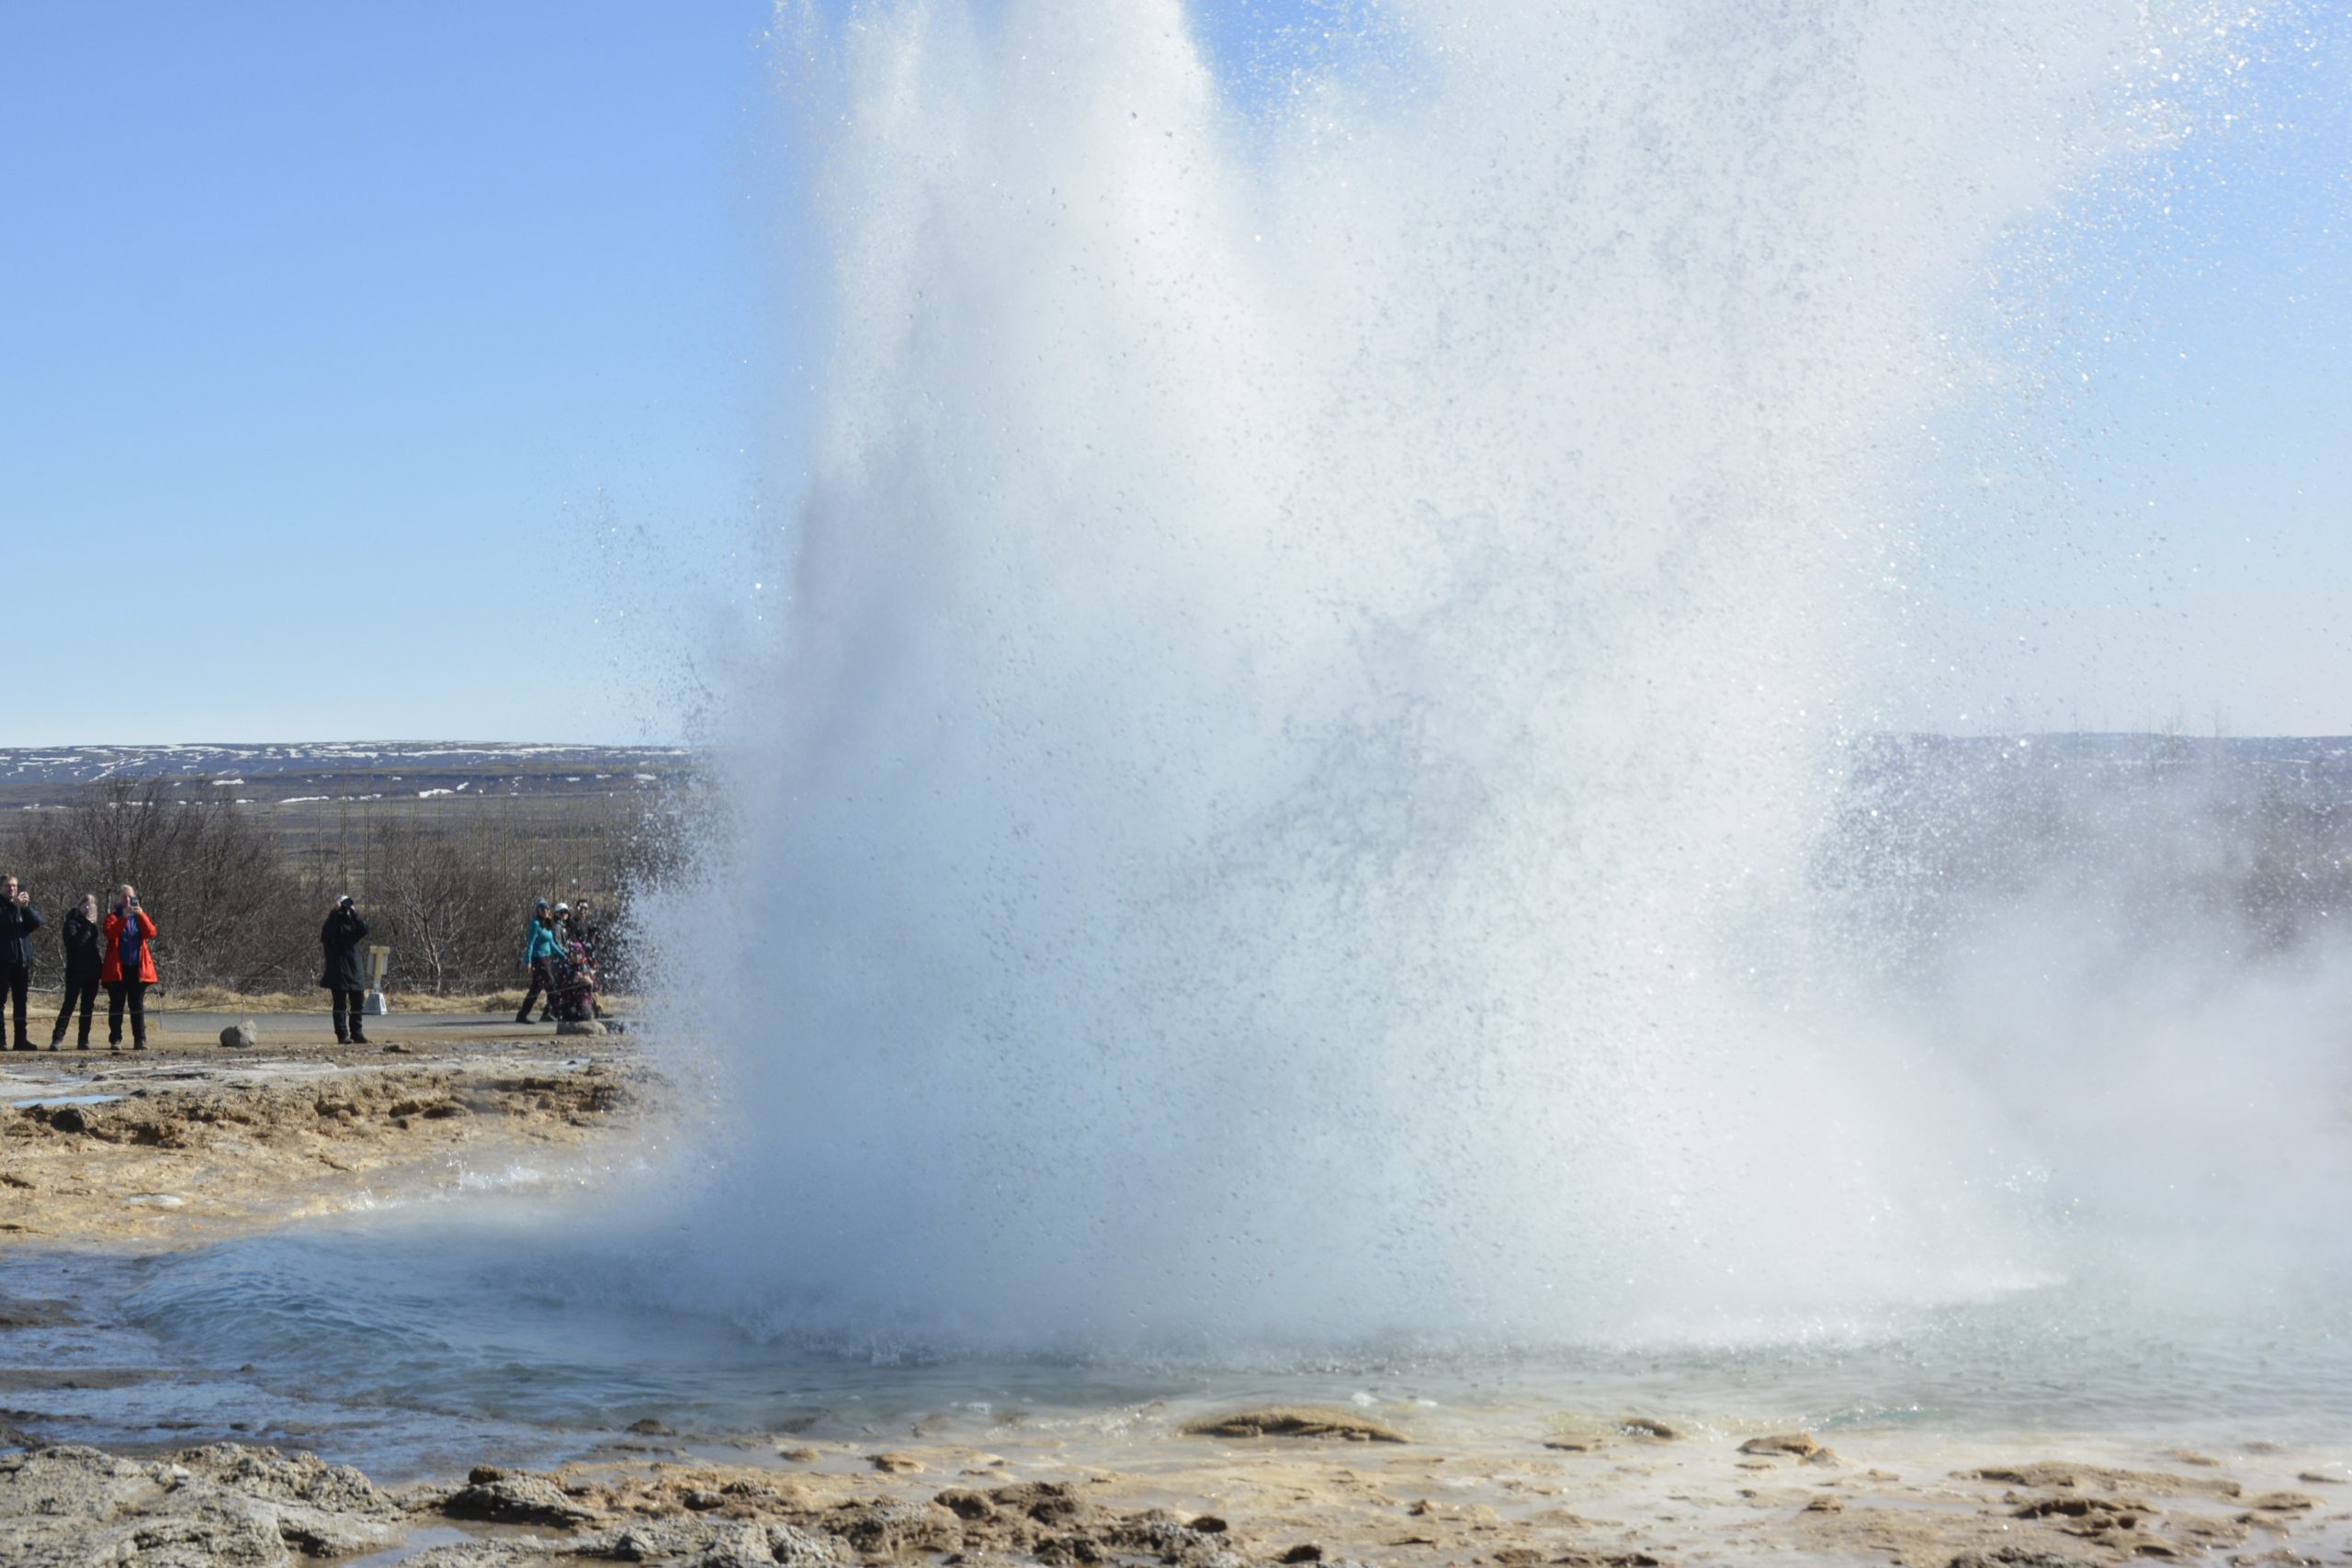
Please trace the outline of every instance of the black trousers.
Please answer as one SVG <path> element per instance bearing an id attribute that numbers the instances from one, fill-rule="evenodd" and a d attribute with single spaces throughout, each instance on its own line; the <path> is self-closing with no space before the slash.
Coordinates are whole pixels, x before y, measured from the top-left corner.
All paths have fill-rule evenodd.
<path id="1" fill-rule="evenodd" d="M 107 982 L 106 988 L 108 998 L 108 1044 L 119 1045 L 121 1040 L 124 1013 L 128 1007 L 135 1045 L 144 1049 L 146 1034 L 144 1012 L 144 996 L 148 983 L 142 980 Z"/>
<path id="2" fill-rule="evenodd" d="M 69 976 L 65 981 L 63 1000 L 52 1033 L 51 1047 L 62 1043 L 78 1003 L 79 1018 L 78 1045 L 86 1047 L 90 1037 L 95 1002 L 99 985 L 96 978 L 77 979 Z"/>
<path id="3" fill-rule="evenodd" d="M 28 964 L 15 963 L 0 963 L 0 1007 L 13 998 L 14 1013 L 14 1040 L 18 1049 L 30 1049 L 27 1027 L 27 1019 L 29 971 Z"/>
<path id="4" fill-rule="evenodd" d="M 556 986 L 553 959 L 540 958 L 532 961 L 530 967 L 530 981 L 524 1002 L 518 1011 L 517 1021 L 526 1021 L 535 1001 L 544 993 L 551 1004 Z"/>
<path id="5" fill-rule="evenodd" d="M 332 992 L 334 1031 L 338 1042 L 346 1042 L 362 1037 L 365 1002 L 364 991 L 337 989 Z"/>

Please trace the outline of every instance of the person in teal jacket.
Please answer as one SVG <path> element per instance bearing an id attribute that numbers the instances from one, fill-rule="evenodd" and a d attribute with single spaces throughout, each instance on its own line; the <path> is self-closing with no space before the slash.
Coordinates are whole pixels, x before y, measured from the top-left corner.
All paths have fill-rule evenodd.
<path id="1" fill-rule="evenodd" d="M 548 902 L 543 898 L 537 903 L 527 933 L 523 964 L 531 976 L 526 997 L 514 1021 L 519 1024 L 531 1022 L 532 1006 L 543 992 L 551 999 L 557 987 L 554 962 L 562 951 L 560 937 L 550 916 Z"/>

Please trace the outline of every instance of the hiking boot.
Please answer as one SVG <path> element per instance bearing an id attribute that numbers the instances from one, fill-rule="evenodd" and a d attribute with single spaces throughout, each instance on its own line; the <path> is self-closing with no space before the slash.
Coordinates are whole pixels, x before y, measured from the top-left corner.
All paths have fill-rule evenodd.
<path id="1" fill-rule="evenodd" d="M 526 1012 L 518 1013 L 514 1021 L 517 1025 L 527 1025 L 533 1021 L 526 1010 Z"/>
<path id="2" fill-rule="evenodd" d="M 349 1043 L 364 1045 L 370 1043 L 364 1033 L 355 1030 L 350 1036 Z"/>

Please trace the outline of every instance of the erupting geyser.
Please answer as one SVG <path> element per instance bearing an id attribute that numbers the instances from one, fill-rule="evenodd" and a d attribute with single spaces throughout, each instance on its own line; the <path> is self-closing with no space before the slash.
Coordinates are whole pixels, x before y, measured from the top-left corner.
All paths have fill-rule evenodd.
<path id="1" fill-rule="evenodd" d="M 781 658 L 744 690 L 732 779 L 746 840 L 716 879 L 741 932 L 683 936 L 673 973 L 725 976 L 697 1031 L 732 1043 L 725 1088 L 746 1139 L 695 1210 L 719 1282 L 798 1330 L 999 1346 L 1288 1348 L 1836 1334 L 1894 1309 L 2009 1289 L 2052 1267 L 2038 1183 L 2050 1152 L 1852 956 L 1871 935 L 1817 890 L 1823 836 L 1876 711 L 1881 584 L 1904 514 L 1885 492 L 1952 370 L 1938 334 L 1993 246 L 2111 154 L 2167 130 L 2144 82 L 2196 71 L 2243 15 L 2201 5 L 1397 3 L 1328 72 L 1237 107 L 1174 0 L 1060 3 L 867 5 L 826 36 L 829 147 L 810 196 L 831 252 L 831 331 Z"/>

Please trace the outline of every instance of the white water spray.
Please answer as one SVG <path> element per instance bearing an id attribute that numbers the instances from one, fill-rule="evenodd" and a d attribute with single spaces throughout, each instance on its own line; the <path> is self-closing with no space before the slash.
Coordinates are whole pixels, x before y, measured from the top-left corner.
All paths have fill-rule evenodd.
<path id="1" fill-rule="evenodd" d="M 832 331 L 782 659 L 746 686 L 733 784 L 749 840 L 718 889 L 746 923 L 702 1035 L 729 1042 L 744 1151 L 696 1205 L 717 1282 L 799 1330 L 1004 1345 L 1290 1347 L 1826 1334 L 2036 1278 L 2048 1266 L 2031 1142 L 1838 961 L 1843 942 L 1806 882 L 1870 703 L 1879 587 L 1898 536 L 1883 490 L 1951 367 L 1938 330 L 1999 236 L 2163 118 L 2138 84 L 2226 42 L 2233 14 L 2203 6 L 1398 4 L 1359 65 L 1254 113 L 1228 100 L 1174 0 L 1009 4 L 980 17 L 953 4 L 866 6 L 833 35 L 843 96 L 814 198 L 831 251 Z M 670 967 L 708 974 L 707 926 Z"/>

